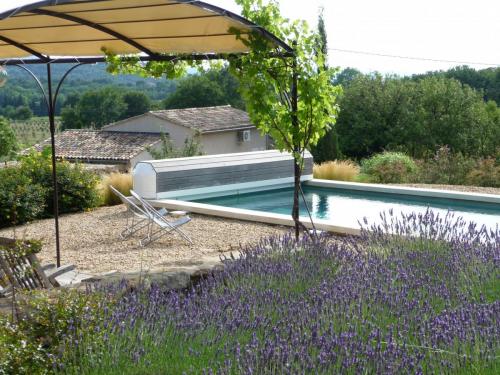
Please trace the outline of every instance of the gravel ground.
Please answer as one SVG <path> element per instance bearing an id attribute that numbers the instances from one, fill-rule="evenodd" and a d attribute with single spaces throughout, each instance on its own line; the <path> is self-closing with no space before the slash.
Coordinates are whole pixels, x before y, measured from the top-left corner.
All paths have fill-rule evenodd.
<path id="1" fill-rule="evenodd" d="M 94 273 L 113 271 L 132 271 L 154 269 L 196 262 L 200 258 L 231 251 L 238 251 L 240 246 L 257 242 L 260 238 L 272 235 L 285 233 L 288 229 L 284 227 L 191 214 L 193 220 L 184 226 L 183 230 L 193 239 L 195 245 L 190 245 L 176 234 L 164 237 L 146 247 L 140 247 L 137 242 L 144 236 L 144 232 L 137 233 L 129 240 L 120 240 L 119 235 L 126 223 L 125 207 L 121 205 L 101 208 L 89 212 L 65 215 L 60 218 L 60 223 L 62 264 L 75 264 L 79 270 Z M 20 238 L 36 238 L 43 240 L 44 248 L 38 256 L 42 263 L 55 263 L 55 246 L 54 223 L 52 219 L 38 221 L 24 226 L 0 230 L 0 236 Z"/>
<path id="2" fill-rule="evenodd" d="M 402 186 L 421 188 L 436 189 L 457 191 L 464 192 L 470 192 L 487 194 L 500 195 L 500 188 L 486 187 L 469 186 L 455 185 L 449 185 L 427 184 L 393 184 L 391 185 Z"/>

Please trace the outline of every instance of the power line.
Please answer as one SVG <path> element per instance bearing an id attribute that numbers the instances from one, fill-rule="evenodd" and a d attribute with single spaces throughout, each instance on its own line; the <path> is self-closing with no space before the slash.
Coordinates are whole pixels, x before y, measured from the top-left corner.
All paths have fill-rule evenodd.
<path id="1" fill-rule="evenodd" d="M 466 61 L 448 60 L 429 58 L 409 56 L 393 55 L 373 52 L 352 50 L 333 48 L 328 48 L 328 50 L 347 53 L 367 55 L 383 57 L 387 57 L 394 58 L 411 60 L 424 61 L 438 62 L 459 64 L 466 65 L 478 65 L 496 67 L 500 67 L 500 64 L 491 63 L 475 62 Z"/>

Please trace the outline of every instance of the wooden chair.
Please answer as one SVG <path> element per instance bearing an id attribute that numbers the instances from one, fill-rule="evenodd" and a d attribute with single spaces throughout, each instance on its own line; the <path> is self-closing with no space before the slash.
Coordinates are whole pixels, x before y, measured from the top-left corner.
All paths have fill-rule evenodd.
<path id="1" fill-rule="evenodd" d="M 51 289 L 55 287 L 65 286 L 79 283 L 83 281 L 89 281 L 93 276 L 76 272 L 74 265 L 70 265 L 62 266 L 58 268 L 51 264 L 42 267 L 35 254 L 35 253 L 16 252 L 19 242 L 13 239 L 0 237 L 0 296 L 9 296 L 12 292 L 12 287 L 19 289 L 29 290 L 38 289 Z M 62 283 L 55 278 L 66 275 L 67 282 Z"/>

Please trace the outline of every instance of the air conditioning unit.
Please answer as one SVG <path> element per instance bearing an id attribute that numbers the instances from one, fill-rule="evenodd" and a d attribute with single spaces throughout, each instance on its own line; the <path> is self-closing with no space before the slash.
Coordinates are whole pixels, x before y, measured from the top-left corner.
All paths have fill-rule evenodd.
<path id="1" fill-rule="evenodd" d="M 251 138 L 251 131 L 249 130 L 238 131 L 238 142 L 242 143 L 245 142 L 250 142 Z"/>

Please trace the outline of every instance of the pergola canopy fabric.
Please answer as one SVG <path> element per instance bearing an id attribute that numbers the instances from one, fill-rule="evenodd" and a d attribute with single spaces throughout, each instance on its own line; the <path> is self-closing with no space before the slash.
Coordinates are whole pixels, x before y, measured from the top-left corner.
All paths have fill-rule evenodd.
<path id="1" fill-rule="evenodd" d="M 235 14 L 215 6 L 199 1 L 179 0 L 47 0 L 26 5 L 0 14 L 0 60 L 16 59 L 34 56 L 40 60 L 47 60 L 51 57 L 78 57 L 103 56 L 103 49 L 116 54 L 140 54 L 151 57 L 169 54 L 209 54 L 244 53 L 249 49 L 228 30 L 234 28 L 244 35 L 255 29 L 269 40 L 271 46 L 280 48 L 286 52 L 291 52 L 290 47 L 266 30 Z"/>

